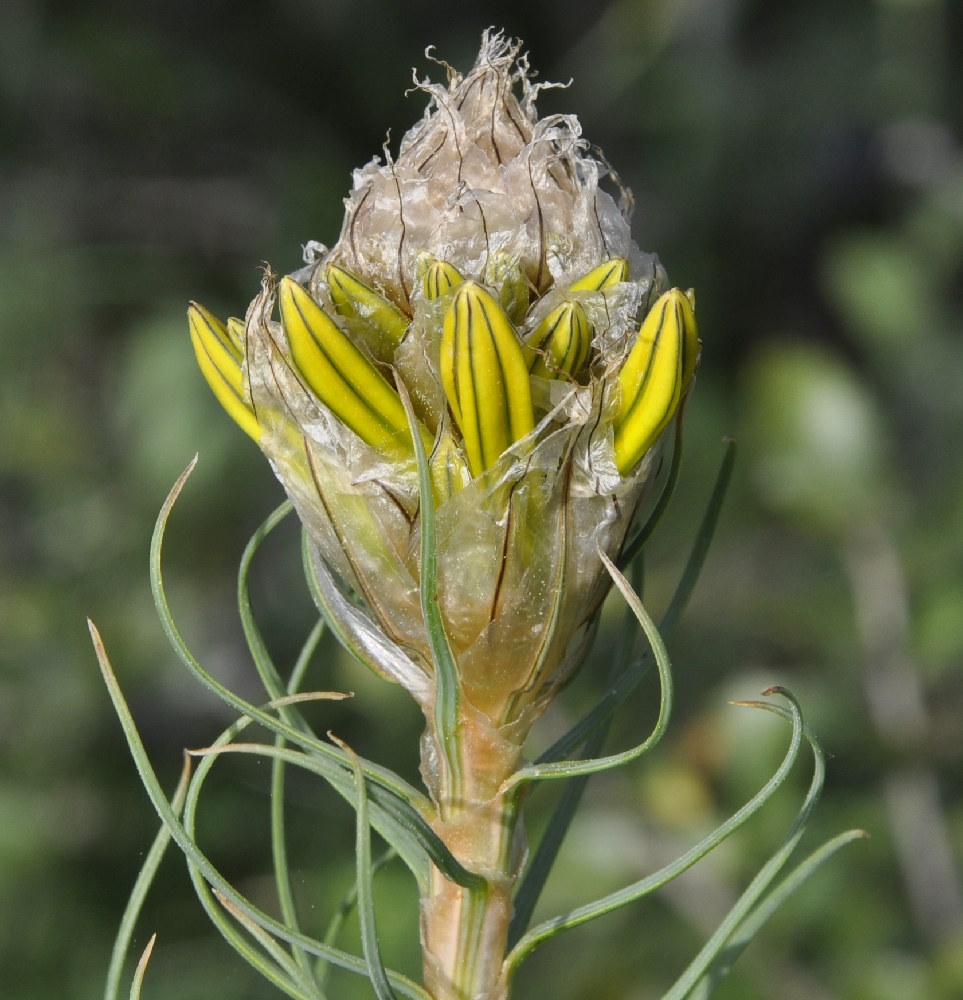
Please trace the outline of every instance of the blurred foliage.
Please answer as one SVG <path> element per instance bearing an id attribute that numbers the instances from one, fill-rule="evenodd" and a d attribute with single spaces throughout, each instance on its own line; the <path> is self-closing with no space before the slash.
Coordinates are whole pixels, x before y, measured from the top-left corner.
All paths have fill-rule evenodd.
<path id="1" fill-rule="evenodd" d="M 219 677 L 256 697 L 233 606 L 233 573 L 245 539 L 281 496 L 261 455 L 219 410 L 192 362 L 184 314 L 192 297 L 222 314 L 242 310 L 257 288 L 259 261 L 292 271 L 307 239 L 335 240 L 351 173 L 422 115 L 409 71 L 443 73 L 421 55 L 427 44 L 454 66 L 467 66 L 488 23 L 524 38 L 543 79 L 574 80 L 571 89 L 544 93 L 541 109 L 574 111 L 636 195 L 636 240 L 661 255 L 675 283 L 697 288 L 705 354 L 688 420 L 686 465 L 674 508 L 650 548 L 647 597 L 657 611 L 671 587 L 729 432 L 742 443 L 735 484 L 696 599 L 669 647 L 677 664 L 678 709 L 667 746 L 627 775 L 596 779 L 543 905 L 546 914 L 653 869 L 753 792 L 785 747 L 778 721 L 726 705 L 776 682 L 794 689 L 831 755 L 828 788 L 811 839 L 859 825 L 874 835 L 829 866 L 767 928 L 717 995 L 742 1000 L 950 1000 L 963 994 L 963 759 L 963 279 L 963 9 L 948 0 L 620 0 L 597 5 L 560 0 L 486 4 L 482 13 L 423 0 L 277 0 L 271 3 L 8 0 L 0 10 L 0 665 L 0 980 L 8 1000 L 97 997 L 124 898 L 155 827 L 97 673 L 83 618 L 99 624 L 159 771 L 173 788 L 183 747 L 206 745 L 227 721 L 221 708 L 183 677 L 154 620 L 145 570 L 149 532 L 165 492 L 196 450 L 202 460 L 172 520 L 167 557 L 169 591 L 186 638 Z M 518 983 L 518 996 L 645 1000 L 666 987 L 789 823 L 794 801 L 787 789 L 746 832 L 656 900 L 582 930 L 535 956 Z M 169 858 L 149 903 L 139 940 L 160 931 L 145 993 L 154 999 L 250 998 L 270 995 L 208 931 L 177 858 Z M 417 713 L 400 693 L 359 672 L 329 643 L 315 665 L 314 686 L 356 690 L 355 700 L 321 706 L 327 726 L 367 754 L 416 774 Z M 204 841 L 218 865 L 255 897 L 266 894 L 266 767 L 230 760 L 204 811 Z M 313 783 L 292 778 L 292 852 L 302 869 L 305 918 L 323 924 L 351 881 L 349 810 Z M 258 559 L 256 599 L 279 662 L 290 663 L 311 622 L 292 525 Z M 417 909 L 398 870 L 381 882 L 386 959 L 416 971 Z M 542 734 L 545 739 L 592 696 L 591 664 Z M 625 745 L 653 707 L 646 690 L 612 738 Z M 338 997 L 368 996 L 363 984 L 338 980 Z M 533 833 L 556 792 L 534 798 Z"/>

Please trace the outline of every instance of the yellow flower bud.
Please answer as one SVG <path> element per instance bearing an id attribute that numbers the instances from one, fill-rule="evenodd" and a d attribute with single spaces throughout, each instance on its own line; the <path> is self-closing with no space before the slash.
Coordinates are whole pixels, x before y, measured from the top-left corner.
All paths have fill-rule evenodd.
<path id="1" fill-rule="evenodd" d="M 574 376 L 583 368 L 587 360 L 593 334 L 593 327 L 581 306 L 574 302 L 566 302 L 551 311 L 528 339 L 527 344 L 534 352 L 530 364 L 531 375 L 553 378 L 562 373 Z"/>
<path id="2" fill-rule="evenodd" d="M 329 264 L 326 273 L 330 296 L 338 313 L 359 327 L 358 333 L 379 360 L 390 360 L 394 350 L 403 338 L 410 323 L 409 318 L 385 297 L 367 285 L 349 271 L 334 264 Z"/>
<path id="3" fill-rule="evenodd" d="M 617 384 L 619 394 L 614 430 L 615 463 L 623 476 L 643 457 L 669 422 L 694 371 L 698 353 L 698 340 L 694 314 L 690 302 L 679 289 L 673 289 L 661 296 L 646 316 L 640 328 L 636 342 L 618 375 Z"/>
<path id="4" fill-rule="evenodd" d="M 628 261 L 617 257 L 608 259 L 578 279 L 569 286 L 569 291 L 600 291 L 628 279 L 629 272 Z"/>
<path id="5" fill-rule="evenodd" d="M 441 371 L 444 390 L 462 437 L 471 473 L 476 477 L 492 466 L 513 443 L 533 430 L 534 418 L 529 375 L 521 346 L 513 326 L 496 300 L 477 283 L 466 282 L 460 286 L 444 318 L 441 348 Z"/>
<path id="6" fill-rule="evenodd" d="M 227 412 L 252 439 L 259 441 L 261 430 L 251 404 L 242 369 L 243 356 L 239 343 L 231 336 L 227 327 L 215 316 L 198 303 L 191 302 L 188 311 L 191 339 L 199 366 L 215 396 Z"/>
<path id="7" fill-rule="evenodd" d="M 426 268 L 423 278 L 423 286 L 425 297 L 430 300 L 435 300 L 453 288 L 459 285 L 465 280 L 461 273 L 452 265 L 445 261 L 433 260 Z"/>
<path id="8" fill-rule="evenodd" d="M 404 406 L 397 392 L 371 362 L 333 322 L 303 287 L 289 276 L 280 282 L 279 295 L 281 317 L 294 365 L 318 400 L 366 443 L 383 453 L 413 452 Z"/>

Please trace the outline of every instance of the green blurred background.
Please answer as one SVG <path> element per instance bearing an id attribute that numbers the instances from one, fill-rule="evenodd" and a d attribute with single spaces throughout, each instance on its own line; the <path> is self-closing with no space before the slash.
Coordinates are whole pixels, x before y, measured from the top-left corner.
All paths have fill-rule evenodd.
<path id="1" fill-rule="evenodd" d="M 351 173 L 422 115 L 423 97 L 409 89 L 412 66 L 440 76 L 423 49 L 467 69 L 489 23 L 523 38 L 542 79 L 574 82 L 543 95 L 542 111 L 573 110 L 636 195 L 636 240 L 661 255 L 675 284 L 696 287 L 705 354 L 688 420 L 686 463 L 674 510 L 650 547 L 648 601 L 664 607 L 729 434 L 741 443 L 736 476 L 705 573 L 672 644 L 679 700 L 669 738 L 648 761 L 594 783 L 544 902 L 547 914 L 650 872 L 746 799 L 776 765 L 787 735 L 776 719 L 726 704 L 776 682 L 794 689 L 831 755 L 827 790 L 807 843 L 856 825 L 873 834 L 828 865 L 768 926 L 717 995 L 748 1000 L 952 1000 L 963 995 L 963 685 L 963 8 L 946 0 L 538 0 L 459 7 L 422 0 L 282 0 L 254 5 L 211 0 L 6 0 L 0 12 L 0 994 L 6 1000 L 97 997 L 126 894 L 156 826 L 89 650 L 85 615 L 99 623 L 157 769 L 172 787 L 183 747 L 206 745 L 230 717 L 188 679 L 163 640 L 148 593 L 147 549 L 154 516 L 169 486 L 197 450 L 201 461 L 172 519 L 166 565 L 174 611 L 194 651 L 226 682 L 259 699 L 232 603 L 236 562 L 247 536 L 282 497 L 262 456 L 219 409 L 192 362 L 185 303 L 195 297 L 222 315 L 242 311 L 258 286 L 260 261 L 293 271 L 307 239 L 335 240 Z M 561 1000 L 645 1000 L 667 987 L 786 829 L 809 776 L 806 765 L 752 825 L 668 892 L 547 945 L 521 974 L 517 996 Z M 161 1000 L 236 1000 L 274 995 L 208 930 L 178 858 L 167 859 L 137 935 L 160 934 L 144 996 Z M 225 873 L 257 899 L 269 900 L 265 765 L 223 761 L 202 816 L 202 842 Z M 401 692 L 363 676 L 326 644 L 311 685 L 356 690 L 355 701 L 314 709 L 318 725 L 414 776 L 418 717 Z M 292 778 L 292 848 L 307 921 L 324 922 L 350 882 L 351 813 L 316 784 Z M 278 662 L 290 663 L 313 618 L 300 577 L 296 529 L 289 524 L 269 543 L 255 570 L 255 597 Z M 380 888 L 388 960 L 415 971 L 416 908 L 402 871 L 389 869 Z M 650 687 L 630 705 L 612 743 L 627 746 L 653 715 Z M 542 734 L 558 731 L 594 691 L 591 663 Z M 343 980 L 338 998 L 367 997 L 367 986 Z M 534 827 L 556 790 L 534 798 Z"/>

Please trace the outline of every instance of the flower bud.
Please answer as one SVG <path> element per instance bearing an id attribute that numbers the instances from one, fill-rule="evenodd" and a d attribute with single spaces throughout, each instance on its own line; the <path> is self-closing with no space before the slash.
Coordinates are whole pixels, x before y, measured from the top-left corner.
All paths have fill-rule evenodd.
<path id="1" fill-rule="evenodd" d="M 388 163 L 372 161 L 355 172 L 340 238 L 293 278 L 267 276 L 243 323 L 227 327 L 194 306 L 190 326 L 200 365 L 219 401 L 266 452 L 305 526 L 334 607 L 346 607 L 344 628 L 384 653 L 378 669 L 406 686 L 430 716 L 435 652 L 426 628 L 418 553 L 424 511 L 434 502 L 436 599 L 465 701 L 515 746 L 580 662 L 610 581 L 598 552 L 614 560 L 636 528 L 634 518 L 656 467 L 656 441 L 677 410 L 696 369 L 698 342 L 691 300 L 669 286 L 658 259 L 633 243 L 625 209 L 600 181 L 611 169 L 591 154 L 574 115 L 537 116 L 537 93 L 517 43 L 487 32 L 477 62 L 465 75 L 451 70 L 446 83 L 419 82 L 431 105 Z M 404 396 L 409 401 L 430 466 L 433 497 L 422 497 Z"/>
<path id="2" fill-rule="evenodd" d="M 465 279 L 454 266 L 445 261 L 433 260 L 426 268 L 423 278 L 423 288 L 426 299 L 434 300 L 461 284 Z"/>
<path id="3" fill-rule="evenodd" d="M 493 465 L 509 446 L 533 430 L 534 419 L 528 371 L 516 332 L 501 307 L 490 294 L 473 281 L 460 286 L 444 318 L 441 350 L 441 374 L 447 399 L 461 434 L 472 476 L 477 476 Z"/>
<path id="4" fill-rule="evenodd" d="M 582 370 L 588 358 L 593 329 L 582 307 L 577 302 L 566 302 L 554 309 L 529 337 L 527 344 L 535 352 L 530 363 L 531 375 L 549 378 L 557 377 L 562 373 L 575 376 Z"/>
<path id="5" fill-rule="evenodd" d="M 618 375 L 617 384 L 619 395 L 614 428 L 614 443 L 616 462 L 620 472 L 624 474 L 642 458 L 671 419 L 694 372 L 698 354 L 698 340 L 695 319 L 691 304 L 681 291 L 673 289 L 659 298 L 644 319 L 635 343 Z"/>
<path id="6" fill-rule="evenodd" d="M 317 398 L 348 427 L 370 446 L 383 453 L 411 452 L 412 448 L 407 418 L 399 395 L 368 359 L 333 322 L 304 288 L 291 278 L 284 278 L 278 288 L 282 323 L 289 344 L 294 365 Z"/>
<path id="7" fill-rule="evenodd" d="M 261 432 L 245 383 L 242 367 L 243 354 L 239 337 L 229 334 L 229 328 L 201 305 L 191 302 L 188 311 L 191 338 L 198 364 L 215 396 L 229 414 L 246 433 L 256 441 L 260 440 Z"/>
<path id="8" fill-rule="evenodd" d="M 359 336 L 369 347 L 376 358 L 389 361 L 408 328 L 411 320 L 396 306 L 344 268 L 331 264 L 327 269 L 326 275 L 331 299 L 338 313 L 356 326 Z"/>
<path id="9" fill-rule="evenodd" d="M 628 261 L 623 258 L 612 258 L 605 261 L 578 279 L 569 286 L 569 292 L 584 291 L 600 291 L 628 279 L 629 271 Z"/>

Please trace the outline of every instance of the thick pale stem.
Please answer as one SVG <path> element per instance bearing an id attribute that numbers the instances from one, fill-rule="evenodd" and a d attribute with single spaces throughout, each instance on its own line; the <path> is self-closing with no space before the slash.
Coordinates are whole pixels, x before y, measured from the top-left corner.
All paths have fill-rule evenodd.
<path id="1" fill-rule="evenodd" d="M 433 790 L 440 814 L 434 828 L 461 864 L 486 878 L 484 888 L 469 890 L 456 885 L 434 871 L 429 893 L 422 901 L 422 936 L 425 984 L 434 1000 L 506 1000 L 507 990 L 502 974 L 514 886 L 523 856 L 517 824 L 517 801 L 512 793 L 508 799 L 498 791 L 505 779 L 518 767 L 520 748 L 481 718 L 461 719 L 461 752 L 463 768 L 459 798 L 450 796 L 443 778 Z M 433 755 L 430 735 L 426 743 L 426 759 Z"/>

